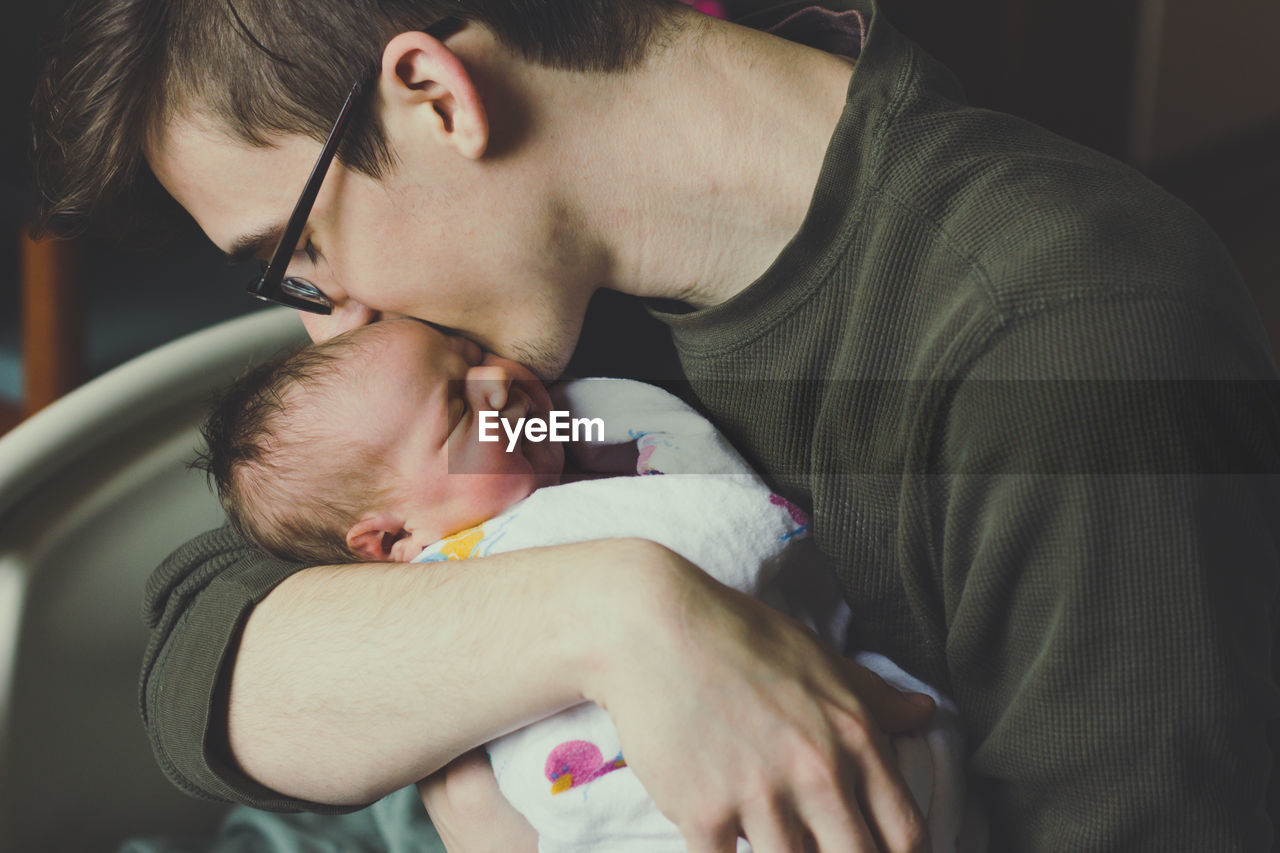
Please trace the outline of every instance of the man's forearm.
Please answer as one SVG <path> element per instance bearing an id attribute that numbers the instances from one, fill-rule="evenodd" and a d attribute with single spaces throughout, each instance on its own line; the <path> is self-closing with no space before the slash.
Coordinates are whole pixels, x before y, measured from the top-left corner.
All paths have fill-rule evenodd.
<path id="1" fill-rule="evenodd" d="M 776 838 L 790 826 L 812 835 L 824 850 L 870 849 L 872 831 L 892 853 L 925 849 L 924 824 L 893 764 L 877 723 L 898 732 L 920 726 L 931 712 L 821 645 L 800 623 L 717 581 L 674 552 L 649 541 L 616 539 L 520 552 L 458 564 L 373 566 L 310 571 L 274 588 L 252 613 L 231 676 L 230 740 L 242 768 L 264 785 L 314 805 L 366 802 L 422 777 L 479 743 L 585 698 L 596 702 L 613 716 L 629 768 L 693 848 L 708 848 L 745 831 L 749 840 Z"/>
<path id="2" fill-rule="evenodd" d="M 271 789 L 316 803 L 349 804 L 368 802 L 427 775 L 461 753 L 500 734 L 582 700 L 581 675 L 591 667 L 597 638 L 582 635 L 583 621 L 574 614 L 601 613 L 625 576 L 610 569 L 644 549 L 632 543 L 609 540 L 445 563 L 359 565 L 310 569 L 285 581 L 255 608 L 247 622 L 234 664 L 229 697 L 228 739 L 236 760 L 248 774 Z"/>

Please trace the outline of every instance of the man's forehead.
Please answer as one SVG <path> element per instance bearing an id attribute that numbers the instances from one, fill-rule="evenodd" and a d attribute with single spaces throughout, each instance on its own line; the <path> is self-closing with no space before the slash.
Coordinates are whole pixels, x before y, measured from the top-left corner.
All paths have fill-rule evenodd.
<path id="1" fill-rule="evenodd" d="M 150 133 L 144 150 L 147 161 L 156 177 L 169 189 L 182 191 L 216 181 L 218 177 L 238 169 L 254 151 L 246 142 L 235 138 L 211 118 L 193 113 L 186 113 L 168 119 Z"/>
<path id="2" fill-rule="evenodd" d="M 319 144 L 302 136 L 279 137 L 266 146 L 255 146 L 233 136 L 207 117 L 185 116 L 169 121 L 153 136 L 147 148 L 147 161 L 160 183 L 186 209 L 215 244 L 237 260 L 259 255 L 261 246 L 273 247 L 305 180 Z"/>

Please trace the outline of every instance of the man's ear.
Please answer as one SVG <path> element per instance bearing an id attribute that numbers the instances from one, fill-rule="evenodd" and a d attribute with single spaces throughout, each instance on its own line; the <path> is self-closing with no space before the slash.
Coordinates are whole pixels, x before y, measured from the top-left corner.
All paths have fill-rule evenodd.
<path id="1" fill-rule="evenodd" d="M 409 535 L 404 526 L 403 521 L 385 513 L 374 513 L 363 517 L 350 528 L 346 535 L 346 546 L 354 553 L 372 562 L 392 562 L 392 549 L 396 542 Z"/>
<path id="2" fill-rule="evenodd" d="M 399 34 L 388 43 L 383 53 L 379 90 L 387 115 L 383 118 L 389 126 L 407 123 L 410 117 L 423 119 L 436 139 L 469 159 L 479 159 L 485 151 L 489 138 L 487 114 L 472 77 L 456 54 L 437 39 L 424 32 L 411 31 Z"/>

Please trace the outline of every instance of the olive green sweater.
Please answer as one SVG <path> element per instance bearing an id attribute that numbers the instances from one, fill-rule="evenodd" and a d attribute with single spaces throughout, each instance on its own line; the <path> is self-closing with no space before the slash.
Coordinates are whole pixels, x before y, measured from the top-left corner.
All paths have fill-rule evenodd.
<path id="1" fill-rule="evenodd" d="M 1264 802 L 1271 761 L 1266 725 L 1280 710 L 1271 662 L 1280 562 L 1280 417 L 1273 364 L 1257 315 L 1221 246 L 1201 220 L 1133 170 L 1013 118 L 968 107 L 948 73 L 866 8 L 871 22 L 804 227 L 764 276 L 724 306 L 692 313 L 654 313 L 670 325 L 694 398 L 777 488 L 812 512 L 817 540 L 834 565 L 854 613 L 854 646 L 878 650 L 955 697 L 970 738 L 970 774 L 988 803 L 995 848 L 1014 852 L 1270 850 L 1272 831 Z M 219 712 L 222 680 L 245 614 L 277 583 L 297 568 L 257 555 L 223 529 L 186 545 L 158 570 L 146 595 L 153 636 L 142 677 L 142 712 L 162 766 L 187 791 L 267 807 L 340 811 L 281 797 L 250 782 L 228 759 Z"/>

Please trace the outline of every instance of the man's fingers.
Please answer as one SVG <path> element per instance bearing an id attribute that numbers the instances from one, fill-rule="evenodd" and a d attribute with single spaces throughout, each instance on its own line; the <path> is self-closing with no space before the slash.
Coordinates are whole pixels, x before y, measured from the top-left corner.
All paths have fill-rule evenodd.
<path id="1" fill-rule="evenodd" d="M 881 853 L 861 814 L 856 810 L 857 798 L 851 794 L 847 797 L 815 798 L 801 805 L 801 818 L 807 826 L 813 840 L 812 850 L 821 853 Z"/>
<path id="2" fill-rule="evenodd" d="M 894 734 L 919 729 L 928 724 L 935 710 L 935 703 L 929 695 L 918 693 L 903 693 L 889 684 L 875 672 L 852 661 L 845 660 L 844 664 L 852 688 L 867 711 L 885 733 Z"/>
<path id="3" fill-rule="evenodd" d="M 742 828 L 744 836 L 749 840 L 753 853 L 805 853 L 806 849 L 804 845 L 805 833 L 793 810 L 772 809 L 768 807 L 743 815 Z"/>
<path id="4" fill-rule="evenodd" d="M 857 796 L 869 830 L 876 840 L 876 849 L 889 853 L 924 853 L 930 849 L 927 828 L 908 787 L 896 770 L 890 769 L 888 758 L 890 747 L 877 732 L 876 737 L 875 754 L 862 753 L 862 769 Z"/>
<path id="5" fill-rule="evenodd" d="M 858 769 L 861 764 L 875 761 L 884 736 L 874 722 L 860 715 L 844 714 L 834 711 L 830 721 L 836 742 L 813 749 L 795 750 L 792 755 L 796 760 L 791 776 L 795 783 L 790 805 L 801 827 L 812 841 L 808 848 L 819 853 L 882 853 L 868 827 L 869 814 L 857 796 L 862 781 Z"/>
<path id="6" fill-rule="evenodd" d="M 695 827 L 680 827 L 685 840 L 688 853 L 736 853 L 738 833 L 736 824 L 724 820 Z"/>

